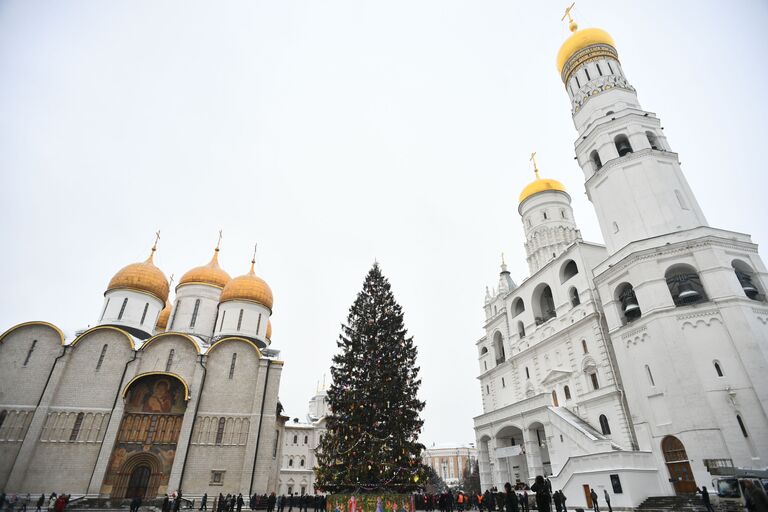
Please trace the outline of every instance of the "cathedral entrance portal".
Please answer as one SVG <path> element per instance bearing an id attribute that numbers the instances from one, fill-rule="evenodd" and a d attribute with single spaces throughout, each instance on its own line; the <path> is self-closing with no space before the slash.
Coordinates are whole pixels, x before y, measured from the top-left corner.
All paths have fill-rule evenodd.
<path id="1" fill-rule="evenodd" d="M 501 429 L 496 435 L 496 448 L 494 453 L 494 457 L 497 461 L 496 465 L 498 482 L 494 482 L 500 487 L 506 482 L 510 482 L 514 485 L 518 483 L 528 483 L 529 474 L 527 461 L 524 446 L 523 434 L 521 429 L 514 426 L 508 426 Z"/>
<path id="2" fill-rule="evenodd" d="M 124 395 L 125 407 L 119 430 L 101 492 L 115 498 L 153 498 L 166 492 L 186 406 L 187 391 L 184 382 L 174 375 L 159 372 L 140 376 L 129 383 Z"/>
<path id="3" fill-rule="evenodd" d="M 666 463 L 676 494 L 696 494 L 697 488 L 685 448 L 681 441 L 677 438 L 673 436 L 667 436 L 662 441 L 661 446 Z"/>

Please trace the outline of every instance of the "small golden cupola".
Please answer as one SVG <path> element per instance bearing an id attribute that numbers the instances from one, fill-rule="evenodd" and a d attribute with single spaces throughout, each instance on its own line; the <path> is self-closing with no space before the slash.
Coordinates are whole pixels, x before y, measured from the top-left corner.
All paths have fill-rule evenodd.
<path id="1" fill-rule="evenodd" d="M 117 272 L 112 278 L 109 283 L 105 294 L 111 291 L 121 289 L 138 291 L 148 293 L 159 299 L 163 304 L 167 301 L 169 293 L 169 282 L 161 270 L 154 265 L 153 258 L 157 248 L 157 243 L 156 241 L 151 250 L 149 257 L 144 261 L 127 265 Z"/>
<path id="2" fill-rule="evenodd" d="M 618 60 L 618 56 L 613 38 L 604 30 L 597 28 L 590 28 L 578 30 L 578 26 L 572 17 L 571 12 L 573 4 L 566 9 L 563 19 L 568 18 L 571 34 L 562 45 L 557 55 L 557 68 L 564 83 L 568 82 L 571 74 L 575 69 L 587 62 L 607 57 Z"/>
<path id="3" fill-rule="evenodd" d="M 221 245 L 217 244 L 212 259 L 205 265 L 193 268 L 185 273 L 180 279 L 178 287 L 190 284 L 199 284 L 217 287 L 223 289 L 231 279 L 230 275 L 224 270 L 221 267 L 218 260 Z"/>
<path id="4" fill-rule="evenodd" d="M 271 311 L 273 304 L 273 295 L 270 287 L 264 280 L 256 275 L 254 269 L 255 259 L 252 259 L 249 272 L 233 279 L 225 286 L 222 292 L 220 300 L 221 303 L 238 300 L 255 302 L 264 306 Z"/>
<path id="5" fill-rule="evenodd" d="M 521 204 L 530 197 L 541 192 L 550 191 L 555 191 L 566 192 L 565 186 L 560 182 L 556 180 L 547 178 L 541 178 L 537 166 L 535 157 L 536 153 L 535 152 L 530 156 L 533 162 L 536 179 L 527 185 L 522 191 L 519 196 L 519 203 Z"/>
<path id="6" fill-rule="evenodd" d="M 165 306 L 159 315 L 156 324 L 155 328 L 156 332 L 162 332 L 166 330 L 172 307 L 170 302 L 166 300 Z"/>

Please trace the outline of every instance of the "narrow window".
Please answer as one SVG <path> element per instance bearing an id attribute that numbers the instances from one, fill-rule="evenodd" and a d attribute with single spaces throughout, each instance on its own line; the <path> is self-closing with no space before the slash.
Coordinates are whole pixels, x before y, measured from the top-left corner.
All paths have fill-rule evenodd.
<path id="1" fill-rule="evenodd" d="M 486 372 L 487 370 L 487 361 L 484 361 L 484 368 Z"/>
<path id="2" fill-rule="evenodd" d="M 548 219 L 548 216 L 546 211 L 544 211 L 543 214 L 543 219 L 546 220 Z"/>
<path id="3" fill-rule="evenodd" d="M 170 349 L 166 365 L 165 371 L 170 373 L 175 351 L 174 349 Z"/>
<path id="4" fill-rule="evenodd" d="M 518 326 L 517 324 L 518 329 L 518 333 L 520 338 L 524 338 L 525 336 L 525 330 L 524 325 L 522 321 L 518 321 Z"/>
<path id="5" fill-rule="evenodd" d="M 173 311 L 173 314 L 170 325 L 170 331 L 173 331 L 176 316 L 177 316 L 179 308 L 180 308 L 180 300 L 177 300 L 176 303 L 175 307 Z"/>
<path id="6" fill-rule="evenodd" d="M 304 443 L 305 445 L 308 444 L 308 437 L 306 434 L 304 438 Z"/>
<path id="7" fill-rule="evenodd" d="M 675 194 L 681 209 L 685 210 L 689 210 L 689 209 L 682 194 L 679 190 L 675 189 Z"/>
<path id="8" fill-rule="evenodd" d="M 581 343 L 582 343 L 582 345 L 583 353 L 586 354 L 588 353 L 588 349 L 586 340 L 584 338 Z"/>
<path id="9" fill-rule="evenodd" d="M 236 364 L 237 354 L 238 353 L 233 353 L 231 361 L 231 364 L 229 374 L 229 379 L 233 379 Z"/>
<path id="10" fill-rule="evenodd" d="M 649 381 L 649 382 L 651 386 L 655 386 L 655 382 L 650 368 L 649 365 L 645 365 L 645 367 Z"/>
<path id="11" fill-rule="evenodd" d="M 564 388 L 564 393 L 566 400 L 567 400 L 571 399 L 571 395 L 570 391 L 569 386 L 566 385 Z"/>
<path id="12" fill-rule="evenodd" d="M 241 328 L 242 321 L 243 317 L 244 311 L 242 308 L 239 313 L 239 316 L 237 326 L 237 327 L 238 332 Z"/>
<path id="13" fill-rule="evenodd" d="M 300 467 L 304 467 L 305 463 L 305 461 L 306 460 L 302 459 L 300 461 Z M 302 495 L 304 492 L 304 488 L 302 488 Z"/>
<path id="14" fill-rule="evenodd" d="M 489 394 L 490 394 L 490 392 L 489 385 L 486 385 L 486 393 Z"/>
<path id="15" fill-rule="evenodd" d="M 749 437 L 741 416 L 737 414 L 736 418 L 740 428 L 743 435 L 743 437 L 747 438 Z"/>
<path id="16" fill-rule="evenodd" d="M 101 351 L 96 367 L 96 371 L 98 371 L 101 367 L 103 363 L 108 347 L 108 344 L 104 344 Z"/>
<path id="17" fill-rule="evenodd" d="M 30 360 L 32 354 L 36 346 L 37 342 L 37 340 L 33 340 L 27 354 L 23 364 L 26 367 Z"/>
<path id="18" fill-rule="evenodd" d="M 530 379 L 529 367 L 525 367 L 526 379 Z"/>
<path id="19" fill-rule="evenodd" d="M 564 210 L 561 210 L 561 217 L 562 219 L 566 219 L 566 215 Z"/>
<path id="20" fill-rule="evenodd" d="M 219 418 L 218 423 L 216 436 L 215 440 L 215 444 L 220 446 L 222 444 L 225 427 L 225 418 L 221 417 L 223 418 Z"/>
<path id="21" fill-rule="evenodd" d="M 617 223 L 617 222 L 614 221 L 612 224 L 614 234 L 619 232 L 619 227 Z"/>
<path id="22" fill-rule="evenodd" d="M 195 326 L 200 304 L 200 299 L 196 299 L 194 306 L 192 317 L 190 323 L 190 328 L 194 328 Z"/>
<path id="23" fill-rule="evenodd" d="M 719 377 L 723 377 L 723 373 L 720 365 L 719 362 L 715 361 L 714 364 L 715 369 L 718 376 Z"/>
<path id="24" fill-rule="evenodd" d="M 611 74 L 615 74 L 609 61 L 606 62 L 607 64 Z"/>
<path id="25" fill-rule="evenodd" d="M 596 65 L 598 72 L 600 76 L 603 76 L 602 70 L 601 69 L 598 62 L 597 64 L 596 62 Z"/>
<path id="26" fill-rule="evenodd" d="M 296 435 L 294 435 L 293 440 L 293 444 L 298 444 L 298 436 Z"/>
<path id="27" fill-rule="evenodd" d="M 577 88 L 581 88 L 579 79 L 577 75 L 574 75 L 575 81 L 576 79 L 577 87 Z"/>
<path id="28" fill-rule="evenodd" d="M 553 389 L 552 394 L 553 405 L 557 407 L 559 406 L 557 394 L 555 389 L 554 391 Z"/>
<path id="29" fill-rule="evenodd" d="M 280 434 L 279 430 L 275 430 L 275 438 L 273 446 L 273 458 L 276 458 L 277 452 L 278 451 L 279 435 Z"/>
<path id="30" fill-rule="evenodd" d="M 576 307 L 576 306 L 580 305 L 580 299 L 579 294 L 576 288 L 572 287 L 570 290 L 570 300 L 572 307 Z"/>
<path id="31" fill-rule="evenodd" d="M 82 424 L 84 417 L 84 413 L 80 412 L 82 413 L 78 413 L 70 435 L 69 441 L 74 442 L 77 440 Z"/>
<path id="32" fill-rule="evenodd" d="M 289 461 L 289 467 L 292 467 L 293 465 L 293 458 L 290 458 Z"/>
<path id="33" fill-rule="evenodd" d="M 140 323 L 140 325 L 143 325 L 147 314 L 149 303 L 145 303 L 145 307 L 144 307 Z"/>
<path id="34" fill-rule="evenodd" d="M 104 317 L 108 308 L 111 298 L 108 298 L 105 305 L 104 309 L 101 316 L 100 321 L 103 320 Z"/>
<path id="35" fill-rule="evenodd" d="M 599 388 L 597 373 L 594 372 L 590 374 L 590 379 L 594 390 L 598 390 Z"/>
<path id="36" fill-rule="evenodd" d="M 597 170 L 601 169 L 602 165 L 602 163 L 599 154 L 596 150 L 593 150 L 590 154 L 590 158 L 595 168 L 595 170 Z"/>
<path id="37" fill-rule="evenodd" d="M 118 320 L 121 320 L 122 318 L 127 305 L 128 300 L 126 297 L 123 301 L 120 311 L 119 310 Z"/>
<path id="38" fill-rule="evenodd" d="M 223 328 L 223 324 L 225 319 L 226 311 L 223 311 L 222 314 L 219 330 L 220 332 Z"/>
<path id="39" fill-rule="evenodd" d="M 586 76 L 588 81 L 592 79 L 591 78 L 587 68 L 586 67 L 584 68 Z"/>
<path id="40" fill-rule="evenodd" d="M 505 380 L 502 376 L 501 380 L 502 388 L 505 388 Z"/>
<path id="41" fill-rule="evenodd" d="M 7 410 L 3 410 L 1 411 L 0 412 L 0 427 L 1 429 L 3 425 L 7 416 Z"/>
<path id="42" fill-rule="evenodd" d="M 260 330 L 260 326 L 262 318 L 262 314 L 260 312 L 258 318 L 257 322 L 257 326 L 256 333 L 258 334 Z"/>
<path id="43" fill-rule="evenodd" d="M 599 420 L 600 425 L 602 433 L 602 434 L 606 435 L 610 435 L 611 433 L 610 427 L 606 416 L 604 415 L 600 415 Z"/>

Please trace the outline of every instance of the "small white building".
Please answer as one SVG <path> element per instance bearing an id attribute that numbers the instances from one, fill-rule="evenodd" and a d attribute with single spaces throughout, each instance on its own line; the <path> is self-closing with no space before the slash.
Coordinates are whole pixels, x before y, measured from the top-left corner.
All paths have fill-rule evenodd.
<path id="1" fill-rule="evenodd" d="M 474 443 L 464 444 L 455 443 L 439 444 L 433 444 L 422 452 L 422 464 L 432 467 L 436 474 L 438 474 L 449 487 L 455 487 L 459 485 L 466 467 L 470 471 L 477 459 L 477 452 Z"/>

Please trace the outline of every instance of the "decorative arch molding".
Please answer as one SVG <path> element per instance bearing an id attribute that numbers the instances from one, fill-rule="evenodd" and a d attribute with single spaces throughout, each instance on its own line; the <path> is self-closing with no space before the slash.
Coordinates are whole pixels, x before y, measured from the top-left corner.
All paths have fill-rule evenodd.
<path id="1" fill-rule="evenodd" d="M 263 359 L 263 355 L 257 344 L 252 340 L 246 338 L 240 337 L 230 337 L 224 337 L 217 340 L 207 349 L 206 354 L 210 354 L 213 350 L 223 342 L 232 341 L 243 342 L 247 344 L 251 345 L 256 352 L 259 359 Z"/>
<path id="2" fill-rule="evenodd" d="M 189 401 L 190 397 L 189 385 L 184 379 L 184 378 L 174 373 L 158 371 L 148 372 L 142 373 L 133 377 L 124 388 L 121 394 L 122 398 L 125 399 L 130 388 L 133 383 L 139 380 L 144 377 L 152 375 L 162 375 L 174 378 L 180 381 L 184 387 L 185 393 L 185 401 Z"/>
<path id="3" fill-rule="evenodd" d="M 143 344 L 139 350 L 144 350 L 151 344 L 157 340 L 163 338 L 176 336 L 184 339 L 192 344 L 197 354 L 201 354 L 202 352 L 198 343 L 190 335 L 183 333 L 170 331 L 172 332 L 168 332 L 160 333 L 150 338 Z"/>
<path id="4" fill-rule="evenodd" d="M 494 439 L 498 439 L 500 434 L 502 434 L 504 430 L 509 428 L 516 429 L 522 434 L 523 430 L 523 427 L 521 427 L 516 424 L 511 422 L 507 422 L 502 425 L 498 428 L 496 430 L 492 437 Z"/>
<path id="5" fill-rule="evenodd" d="M 156 496 L 160 484 L 160 480 L 162 475 L 163 465 L 158 456 L 150 452 L 142 452 L 130 456 L 123 464 L 117 472 L 115 485 L 111 495 L 115 498 L 122 498 L 126 496 L 131 475 L 135 469 L 142 465 L 148 466 L 150 470 L 150 476 L 145 497 L 152 497 Z"/>
<path id="6" fill-rule="evenodd" d="M 585 372 L 592 369 L 597 369 L 597 366 L 596 362 L 593 357 L 587 355 L 582 361 L 581 367 L 583 372 Z"/>
<path id="7" fill-rule="evenodd" d="M 136 350 L 135 342 L 133 337 L 125 331 L 118 327 L 107 325 L 103 325 L 94 327 L 85 331 L 76 337 L 69 345 L 70 347 L 74 347 L 84 338 L 96 331 L 109 330 L 115 331 L 123 335 L 128 341 L 132 350 Z"/>
<path id="8" fill-rule="evenodd" d="M 690 314 L 677 316 L 677 320 L 682 322 L 681 326 L 682 331 L 687 327 L 696 328 L 702 325 L 708 327 L 714 322 L 722 325 L 723 323 L 719 311 L 712 309 L 714 310 L 709 310 Z"/>
<path id="9" fill-rule="evenodd" d="M 53 324 L 48 322 L 42 321 L 29 321 L 12 326 L 0 335 L 0 343 L 2 343 L 6 337 L 18 329 L 28 326 L 38 325 L 47 327 L 55 331 L 58 335 L 61 341 L 61 345 L 65 345 L 65 336 L 62 330 Z"/>

